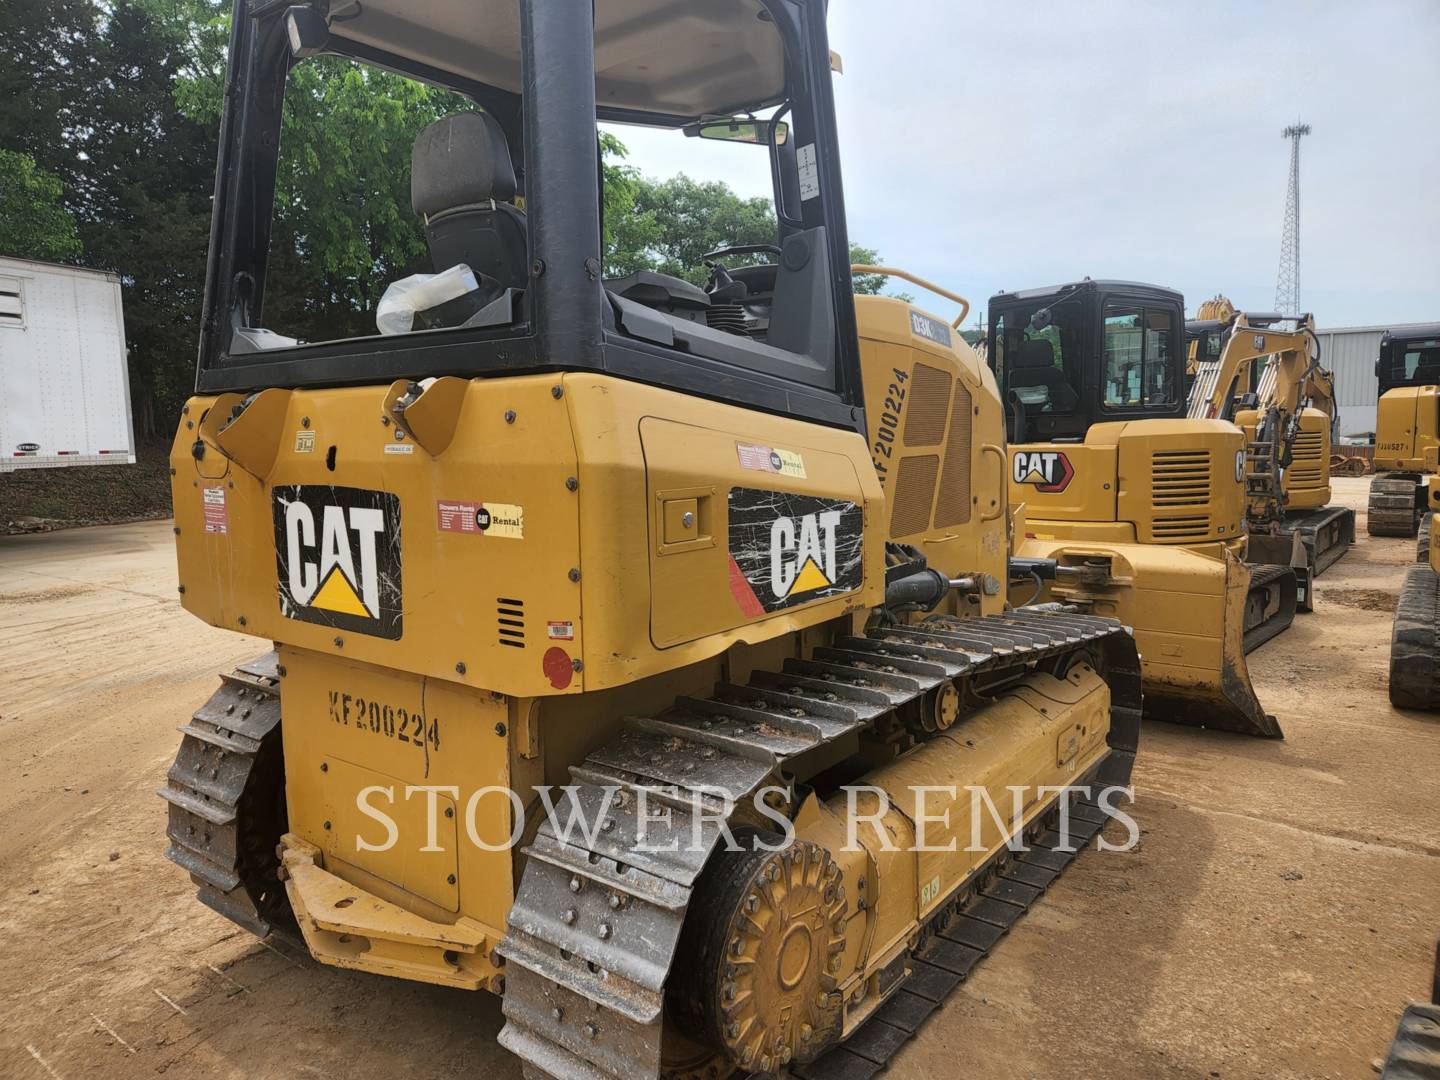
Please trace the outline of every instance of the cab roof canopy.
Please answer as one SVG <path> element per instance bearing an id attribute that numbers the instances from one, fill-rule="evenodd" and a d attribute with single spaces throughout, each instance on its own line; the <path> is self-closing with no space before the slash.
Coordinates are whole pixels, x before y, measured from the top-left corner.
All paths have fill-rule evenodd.
<path id="1" fill-rule="evenodd" d="M 756 0 L 594 0 L 594 28 L 597 113 L 603 117 L 672 124 L 760 109 L 784 100 L 786 88 L 784 45 L 764 2 Z M 520 11 L 516 0 L 335 0 L 330 7 L 331 33 L 366 46 L 513 93 L 521 91 Z"/>

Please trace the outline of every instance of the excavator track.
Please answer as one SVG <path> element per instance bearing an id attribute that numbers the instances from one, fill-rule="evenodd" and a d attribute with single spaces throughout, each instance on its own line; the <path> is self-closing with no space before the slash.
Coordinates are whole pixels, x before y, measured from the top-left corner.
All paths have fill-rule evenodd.
<path id="1" fill-rule="evenodd" d="M 1426 561 L 1408 566 L 1401 590 L 1393 626 L 1389 673 L 1389 694 L 1392 704 L 1399 708 L 1440 709 L 1440 625 L 1440 578 Z"/>
<path id="2" fill-rule="evenodd" d="M 1283 527 L 1286 532 L 1298 534 L 1305 547 L 1312 575 L 1317 577 L 1342 557 L 1353 545 L 1355 533 L 1355 512 L 1347 507 L 1330 506 L 1307 512 L 1287 515 Z"/>
<path id="3" fill-rule="evenodd" d="M 881 628 L 816 649 L 808 660 L 787 659 L 781 671 L 753 673 L 747 685 L 721 684 L 709 698 L 684 698 L 658 717 L 628 719 L 620 735 L 570 770 L 576 794 L 535 835 L 500 950 L 508 962 L 501 1043 L 526 1062 L 526 1075 L 575 1080 L 641 1080 L 669 1075 L 722 1075 L 729 1070 L 717 1057 L 666 1058 L 673 1031 L 665 1022 L 665 989 L 695 885 L 726 825 L 746 822 L 720 816 L 768 784 L 787 786 L 782 776 L 851 756 L 861 733 L 926 713 L 916 705 L 947 682 L 981 693 L 1082 655 L 1096 655 L 1111 692 L 1110 751 L 1079 783 L 1127 783 L 1138 738 L 1141 702 L 1139 658 L 1129 631 L 1115 620 L 1075 614 L 1018 610 L 997 616 Z M 888 1000 L 843 1043 L 795 1070 L 807 1080 L 860 1080 L 878 1071 L 1074 857 L 1048 829 L 1059 803 L 1033 823 L 1034 847 L 969 876 L 927 924 L 917 949 L 889 969 Z M 1075 827 L 1088 841 L 1105 822 L 1096 806 L 1081 804 L 1074 809 Z M 649 799 L 641 847 L 640 811 Z M 780 1067 L 769 1060 L 750 1062 L 752 1068 Z M 656 805 L 668 806 L 669 818 L 654 816 Z M 710 812 L 695 815 L 698 798 Z"/>
<path id="4" fill-rule="evenodd" d="M 273 651 L 222 676 L 222 687 L 179 729 L 185 737 L 158 795 L 169 803 L 166 857 L 188 871 L 198 887 L 198 900 L 262 938 L 277 925 L 287 925 L 291 917 L 284 889 L 276 875 L 278 860 L 275 850 L 286 824 L 277 657 Z"/>
<path id="5" fill-rule="evenodd" d="M 1413 537 L 1417 535 L 1418 522 L 1417 507 L 1417 478 L 1412 476 L 1398 476 L 1392 475 L 1374 477 L 1370 485 L 1367 515 L 1367 532 L 1373 536 Z"/>
<path id="6" fill-rule="evenodd" d="M 1250 565 L 1251 581 L 1246 598 L 1243 649 L 1248 654 L 1281 633 L 1292 624 L 1299 604 L 1297 575 L 1291 567 L 1280 565 Z"/>

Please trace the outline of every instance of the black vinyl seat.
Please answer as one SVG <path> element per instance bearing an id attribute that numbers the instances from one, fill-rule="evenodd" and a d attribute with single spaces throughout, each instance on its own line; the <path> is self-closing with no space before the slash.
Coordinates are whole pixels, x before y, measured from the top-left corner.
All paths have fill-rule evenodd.
<path id="1" fill-rule="evenodd" d="M 495 294 L 508 288 L 523 289 L 527 285 L 529 263 L 525 214 L 511 204 L 517 193 L 516 176 L 504 132 L 493 116 L 482 112 L 463 112 L 448 116 L 426 127 L 415 140 L 412 155 L 412 209 L 425 220 L 425 234 L 434 270 L 438 273 L 464 262 L 480 276 L 482 288 Z"/>
<path id="2" fill-rule="evenodd" d="M 1078 399 L 1076 393 L 1061 369 L 1055 366 L 1053 345 L 1043 338 L 1023 340 L 1020 344 L 1009 383 L 1013 389 L 1042 387 L 1046 390 L 1049 410 L 1057 411 L 1070 411 Z"/>

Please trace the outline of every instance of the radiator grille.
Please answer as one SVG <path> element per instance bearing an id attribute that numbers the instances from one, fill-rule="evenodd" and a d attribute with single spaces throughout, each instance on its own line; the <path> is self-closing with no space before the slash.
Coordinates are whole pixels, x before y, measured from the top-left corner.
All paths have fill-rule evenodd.
<path id="1" fill-rule="evenodd" d="M 968 523 L 971 517 L 972 502 L 971 485 L 973 407 L 971 395 L 959 379 L 954 382 L 953 402 L 943 471 L 934 520 L 936 529 L 944 529 Z"/>
<path id="2" fill-rule="evenodd" d="M 1320 487 L 1324 482 L 1324 471 L 1326 463 L 1324 456 L 1324 433 L 1316 431 L 1301 431 L 1297 436 L 1292 449 L 1292 461 L 1288 474 L 1289 482 L 1292 487 Z"/>
<path id="3" fill-rule="evenodd" d="M 1152 457 L 1151 502 L 1154 512 L 1153 532 L 1155 539 L 1165 543 L 1207 539 L 1210 532 L 1211 481 L 1211 453 L 1207 450 L 1155 451 Z"/>
<path id="4" fill-rule="evenodd" d="M 944 437 L 950 394 L 950 377 L 945 371 L 922 364 L 915 364 L 910 383 L 910 398 L 903 436 L 907 448 L 938 446 Z"/>
<path id="5" fill-rule="evenodd" d="M 498 641 L 500 645 L 519 648 L 525 648 L 525 628 L 523 600 L 506 598 L 497 598 L 497 617 Z"/>
<path id="6" fill-rule="evenodd" d="M 894 491 L 894 503 L 890 526 L 891 538 L 900 538 L 927 531 L 940 463 L 938 454 L 908 456 L 902 460 L 897 473 Z"/>

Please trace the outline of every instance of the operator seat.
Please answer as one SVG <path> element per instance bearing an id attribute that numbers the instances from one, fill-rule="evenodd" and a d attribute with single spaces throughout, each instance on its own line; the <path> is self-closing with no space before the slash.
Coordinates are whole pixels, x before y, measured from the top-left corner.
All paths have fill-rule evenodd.
<path id="1" fill-rule="evenodd" d="M 1077 399 L 1076 394 L 1062 371 L 1055 366 L 1053 344 L 1042 338 L 1025 340 L 1020 343 L 1010 383 L 1012 388 L 1033 387 L 1042 387 L 1046 388 L 1049 408 L 1054 411 L 1070 411 Z"/>
<path id="2" fill-rule="evenodd" d="M 435 273 L 465 263 L 481 277 L 482 288 L 489 284 L 494 292 L 509 288 L 524 289 L 529 279 L 526 215 L 512 204 L 517 192 L 516 176 L 504 132 L 493 116 L 483 112 L 458 112 L 426 126 L 416 139 L 412 151 L 412 209 L 425 220 L 425 234 Z"/>

